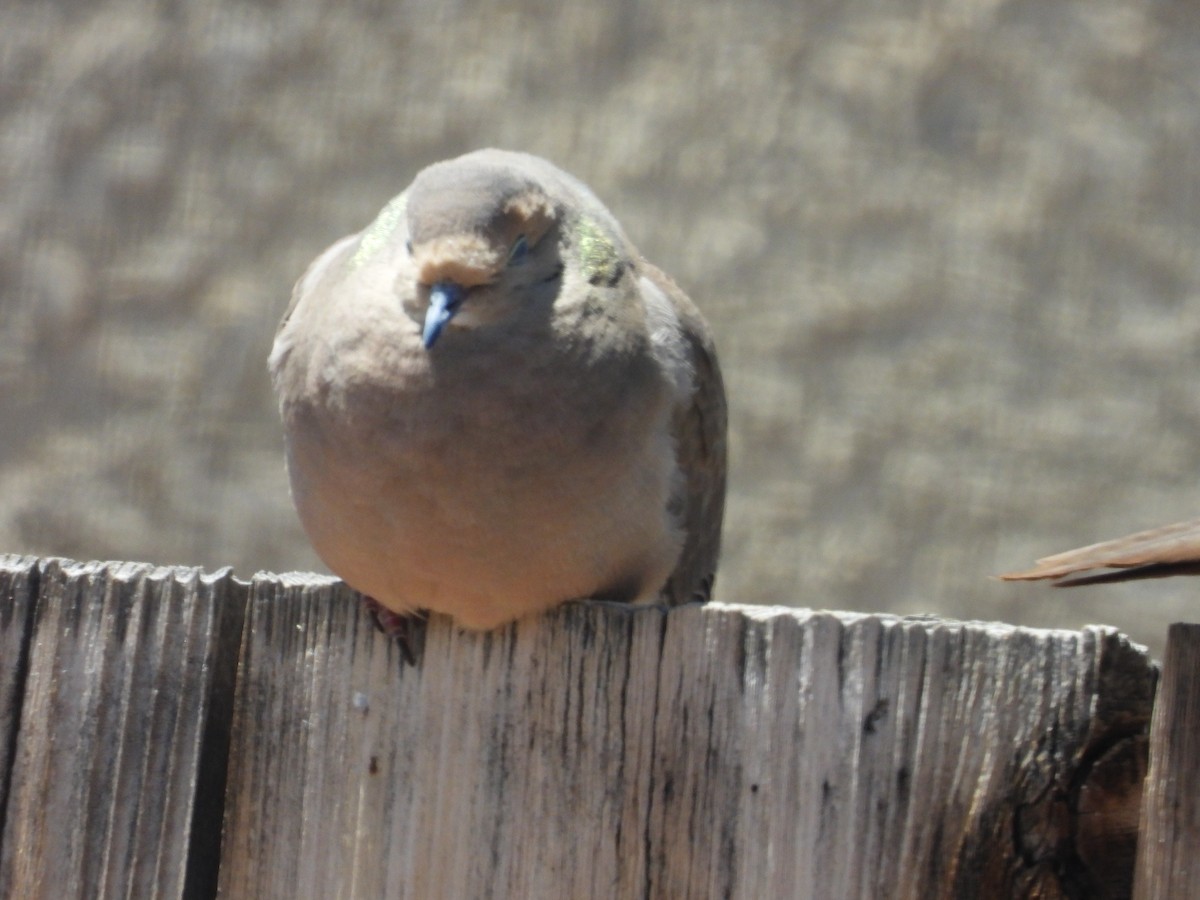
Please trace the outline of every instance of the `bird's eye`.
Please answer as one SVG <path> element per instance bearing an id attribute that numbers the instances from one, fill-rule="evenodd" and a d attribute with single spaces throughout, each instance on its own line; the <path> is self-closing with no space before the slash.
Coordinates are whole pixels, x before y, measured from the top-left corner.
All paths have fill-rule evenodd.
<path id="1" fill-rule="evenodd" d="M 528 254 L 529 250 L 527 239 L 524 235 L 519 235 L 511 248 L 508 260 L 508 265 L 515 265 L 524 261 Z"/>

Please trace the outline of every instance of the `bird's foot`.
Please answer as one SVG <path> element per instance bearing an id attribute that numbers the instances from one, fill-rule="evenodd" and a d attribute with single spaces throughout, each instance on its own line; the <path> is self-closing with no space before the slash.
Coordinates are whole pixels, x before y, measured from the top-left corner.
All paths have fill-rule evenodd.
<path id="1" fill-rule="evenodd" d="M 399 646 L 404 662 L 415 667 L 423 652 L 425 634 L 428 617 L 427 610 L 418 610 L 408 613 L 398 613 L 384 606 L 372 597 L 361 595 L 362 605 L 369 614 L 376 629 L 393 641 Z"/>

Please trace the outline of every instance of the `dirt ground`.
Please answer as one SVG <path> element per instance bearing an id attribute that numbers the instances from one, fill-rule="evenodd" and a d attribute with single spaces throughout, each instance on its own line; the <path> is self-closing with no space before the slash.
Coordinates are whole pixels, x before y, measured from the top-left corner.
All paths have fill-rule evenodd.
<path id="1" fill-rule="evenodd" d="M 728 601 L 999 619 L 1044 627 L 1112 623 L 1159 652 L 1168 622 L 1200 616 L 1200 579 L 1072 590 L 1002 584 L 986 577 L 1050 552 L 1200 513 L 1200 396 L 1195 389 L 1200 309 L 1200 10 L 1189 2 L 982 0 L 978 2 L 556 3 L 520 0 L 483 14 L 452 2 L 253 5 L 216 0 L 174 5 L 112 0 L 91 4 L 6 4 L 0 21 L 0 551 L 278 570 L 318 567 L 290 508 L 265 360 L 291 285 L 320 249 L 367 222 L 426 163 L 485 145 L 543 154 L 590 183 L 649 257 L 675 276 L 706 313 L 717 336 L 731 400 L 731 490 L 718 595 Z"/>

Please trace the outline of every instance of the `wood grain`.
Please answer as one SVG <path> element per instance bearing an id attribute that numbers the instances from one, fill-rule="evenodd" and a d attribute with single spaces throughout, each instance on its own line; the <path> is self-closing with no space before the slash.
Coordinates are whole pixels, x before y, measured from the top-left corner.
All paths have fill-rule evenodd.
<path id="1" fill-rule="evenodd" d="M 578 603 L 489 634 L 470 633 L 434 616 L 417 666 L 404 664 L 398 647 L 375 631 L 353 592 L 329 578 L 260 575 L 248 583 L 192 570 L 0 557 L 0 644 L 6 655 L 0 683 L 7 797 L 0 811 L 0 896 L 53 900 L 81 896 L 279 898 L 601 897 L 606 898 L 1048 898 L 1129 896 L 1155 671 L 1142 650 L 1107 628 L 1037 632 L 1003 625 L 713 604 L 665 609 Z"/>
<path id="2" fill-rule="evenodd" d="M 170 897 L 211 895 L 219 858 L 219 831 L 214 830 L 213 800 L 219 817 L 227 747 L 220 740 L 227 719 L 244 601 L 227 575 L 204 576 L 198 571 L 129 564 L 42 562 L 33 567 L 6 557 L 0 565 L 10 583 L 36 583 L 38 595 L 27 652 L 27 666 L 11 765 L 0 855 L 0 897 L 41 898 L 98 897 Z"/>
<path id="3" fill-rule="evenodd" d="M 1083 887 L 1091 897 L 1129 896 L 1133 835 L 1123 834 L 1127 865 L 1116 873 L 1091 870 L 1074 850 L 1081 784 L 1106 747 L 1147 726 L 1154 681 L 1148 659 L 1111 631 L 1056 632 L 886 617 L 711 605 L 664 612 L 575 605 L 492 634 L 467 634 L 434 617 L 419 670 L 402 668 L 398 653 L 324 583 L 255 583 L 234 730 L 226 842 L 247 852 L 226 854 L 220 886 L 226 896 L 397 897 L 1066 897 Z M 1141 779 L 1123 787 L 1124 822 L 1137 813 Z"/>
<path id="4" fill-rule="evenodd" d="M 1162 683 L 1154 713 L 1150 742 L 1150 766 L 1139 830 L 1142 836 L 1138 847 L 1136 899 L 1200 897 L 1200 624 L 1175 624 L 1169 629 Z"/>

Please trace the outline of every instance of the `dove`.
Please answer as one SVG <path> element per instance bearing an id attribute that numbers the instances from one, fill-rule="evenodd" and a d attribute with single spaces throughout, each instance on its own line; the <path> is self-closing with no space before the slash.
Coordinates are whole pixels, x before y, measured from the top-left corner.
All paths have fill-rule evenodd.
<path id="1" fill-rule="evenodd" d="M 998 576 L 1003 580 L 1064 579 L 1097 569 L 1113 570 L 1059 581 L 1056 586 L 1070 586 L 1186 574 L 1200 574 L 1200 518 L 1142 531 L 1123 537 L 1094 544 L 1037 560 L 1035 567 L 1026 571 L 1008 573 Z"/>
<path id="2" fill-rule="evenodd" d="M 703 316 L 674 281 L 640 255 L 607 207 L 581 182 L 541 157 L 487 148 L 429 166 L 362 231 L 332 244 L 300 277 L 275 339 L 268 363 L 283 422 L 286 465 L 295 508 L 314 549 L 329 569 L 375 604 L 400 617 L 425 610 L 448 615 L 466 629 L 487 630 L 574 599 L 676 604 L 709 598 L 716 572 L 726 484 L 726 398 L 713 340 Z"/>

